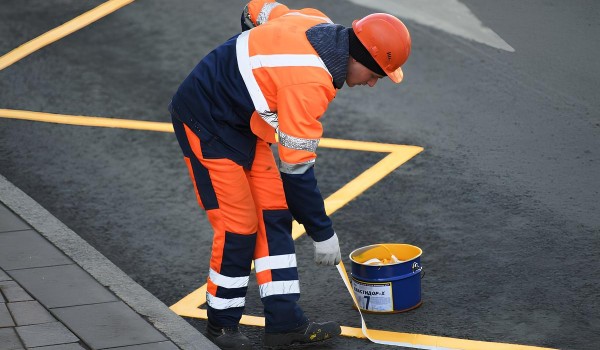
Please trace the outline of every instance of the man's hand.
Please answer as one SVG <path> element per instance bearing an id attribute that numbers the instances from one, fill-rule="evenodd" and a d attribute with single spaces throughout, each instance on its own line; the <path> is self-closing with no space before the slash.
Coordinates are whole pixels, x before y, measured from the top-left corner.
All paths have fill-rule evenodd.
<path id="1" fill-rule="evenodd" d="M 314 259 L 317 264 L 331 266 L 339 264 L 341 260 L 341 256 L 337 234 L 336 236 L 335 232 L 332 237 L 324 241 L 318 242 L 313 242 L 315 249 Z"/>

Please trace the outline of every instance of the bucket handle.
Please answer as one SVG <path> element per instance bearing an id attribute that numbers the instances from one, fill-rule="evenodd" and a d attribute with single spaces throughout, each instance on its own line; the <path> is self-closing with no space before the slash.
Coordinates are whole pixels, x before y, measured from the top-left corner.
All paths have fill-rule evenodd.
<path id="1" fill-rule="evenodd" d="M 423 279 L 425 275 L 425 270 L 424 272 L 423 266 L 421 266 L 418 262 L 414 262 L 412 266 L 412 272 L 414 273 L 418 270 L 422 271 L 421 272 L 421 279 Z"/>

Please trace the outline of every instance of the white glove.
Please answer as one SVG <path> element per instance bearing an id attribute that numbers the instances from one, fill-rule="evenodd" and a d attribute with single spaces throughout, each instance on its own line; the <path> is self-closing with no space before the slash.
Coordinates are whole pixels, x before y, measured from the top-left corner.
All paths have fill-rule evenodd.
<path id="1" fill-rule="evenodd" d="M 331 266 L 339 264 L 341 260 L 341 256 L 337 234 L 336 236 L 335 232 L 332 237 L 324 241 L 318 242 L 313 242 L 315 249 L 314 259 L 316 264 L 323 265 Z"/>

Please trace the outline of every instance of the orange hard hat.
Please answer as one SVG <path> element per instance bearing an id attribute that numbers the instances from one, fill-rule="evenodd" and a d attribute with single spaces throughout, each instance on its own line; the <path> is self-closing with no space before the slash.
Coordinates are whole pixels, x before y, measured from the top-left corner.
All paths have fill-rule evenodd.
<path id="1" fill-rule="evenodd" d="M 411 44 L 411 40 L 409 32 L 405 25 L 397 18 L 391 15 L 384 13 L 374 13 L 352 23 L 352 27 L 358 39 L 368 51 L 377 63 L 390 78 L 393 82 L 398 83 L 402 81 L 403 77 L 403 73 L 401 67 L 407 60 L 410 54 Z"/>

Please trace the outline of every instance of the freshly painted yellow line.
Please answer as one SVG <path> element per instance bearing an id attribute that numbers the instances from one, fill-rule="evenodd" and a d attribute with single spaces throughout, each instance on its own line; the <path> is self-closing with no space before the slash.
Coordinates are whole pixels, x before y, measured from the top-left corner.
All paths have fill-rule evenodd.
<path id="1" fill-rule="evenodd" d="M 139 130 L 157 131 L 162 132 L 174 132 L 171 123 L 157 122 L 142 121 L 123 119 L 95 117 L 79 116 L 66 115 L 18 110 L 0 109 L 0 118 L 16 119 L 50 123 L 65 124 L 83 126 L 103 127 L 110 128 L 119 128 Z"/>
<path id="2" fill-rule="evenodd" d="M 411 146 L 404 146 L 396 145 L 396 150 L 388 155 L 373 166 L 345 185 L 326 199 L 325 204 L 327 214 L 332 214 L 350 201 L 358 196 L 410 159 L 419 153 L 423 151 L 423 147 Z M 337 140 L 332 140 L 331 144 L 335 144 Z M 339 141 L 344 143 L 344 140 Z"/>
<path id="3" fill-rule="evenodd" d="M 186 296 L 175 304 L 170 307 L 170 309 L 179 315 L 184 316 L 198 318 L 205 318 L 200 316 L 203 314 L 200 311 L 199 306 L 206 303 L 206 296 L 207 284 L 204 285 Z"/>
<path id="4" fill-rule="evenodd" d="M 349 150 L 366 151 L 386 153 L 390 153 L 401 149 L 405 147 L 404 145 L 380 143 L 350 140 L 328 139 L 321 139 L 319 143 L 319 147 L 333 148 Z"/>
<path id="5" fill-rule="evenodd" d="M 165 132 L 174 132 L 171 123 L 143 121 L 124 119 L 67 115 L 32 111 L 5 109 L 0 109 L 0 118 L 27 120 L 32 121 L 94 127 L 119 128 Z M 405 158 L 407 160 L 423 150 L 422 147 L 379 143 L 360 141 L 322 138 L 319 144 L 319 147 L 352 150 L 388 153 L 392 152 L 398 154 L 392 158 Z M 386 165 L 378 163 L 378 167 L 389 168 L 392 172 L 395 168 L 389 166 L 397 161 L 389 159 L 385 161 L 390 164 Z M 379 169 L 368 176 L 378 176 Z M 380 178 L 384 177 L 387 173 Z"/>
<path id="6" fill-rule="evenodd" d="M 135 0 L 110 0 L 83 14 L 61 25 L 22 45 L 0 57 L 0 70 L 6 68 L 19 60 L 40 49 L 84 27 L 133 2 Z"/>
<path id="7" fill-rule="evenodd" d="M 421 147 L 346 140 L 328 139 L 321 139 L 320 147 L 391 153 L 384 158 L 328 197 L 325 201 L 326 212 L 330 215 L 335 212 L 423 150 Z M 171 124 L 167 123 L 141 121 L 122 119 L 62 115 L 56 114 L 14 110 L 0 109 L 0 118 L 6 118 L 84 126 L 89 126 L 167 132 L 173 132 Z M 461 339 L 426 335 L 367 329 L 367 333 L 371 339 L 410 344 L 423 348 L 456 349 L 522 350 L 549 349 L 539 347 Z M 207 319 L 207 311 L 199 308 L 206 303 L 206 283 L 169 308 L 180 316 Z M 264 317 L 243 315 L 240 324 L 264 327 L 265 323 Z M 342 326 L 342 335 L 350 337 L 366 338 L 361 328 Z M 294 221 L 292 233 L 295 240 L 305 233 L 303 226 Z"/>
<path id="8" fill-rule="evenodd" d="M 326 212 L 330 215 L 345 205 L 417 154 L 423 151 L 423 147 L 387 144 L 379 144 L 371 142 L 322 138 L 320 142 L 320 147 L 381 152 L 391 152 L 391 153 L 327 198 L 325 202 Z M 143 121 L 123 119 L 66 115 L 18 110 L 0 109 L 0 118 L 5 118 L 72 125 L 114 128 L 119 128 L 165 132 L 174 132 L 171 123 Z M 302 226 L 294 222 L 292 234 L 295 240 L 306 232 Z"/>
<path id="9" fill-rule="evenodd" d="M 549 348 L 503 343 L 497 343 L 446 337 L 433 336 L 380 330 L 369 329 L 368 332 L 371 337 L 377 339 L 392 339 L 396 342 L 418 345 L 418 346 L 442 349 L 489 350 L 552 350 Z M 178 312 L 170 308 L 179 315 L 185 317 L 203 319 L 207 319 L 207 310 L 196 308 L 182 310 Z M 250 326 L 265 327 L 265 318 L 257 316 L 243 315 L 239 323 Z M 343 336 L 363 339 L 367 339 L 363 334 L 361 328 L 341 326 Z"/>
<path id="10" fill-rule="evenodd" d="M 369 336 L 375 339 L 391 339 L 395 342 L 415 345 L 421 348 L 428 347 L 438 349 L 489 350 L 552 350 L 554 349 L 541 347 L 504 343 L 500 343 L 454 338 L 416 334 L 396 332 L 368 329 Z M 342 326 L 342 335 L 357 338 L 366 339 L 360 328 Z"/>

